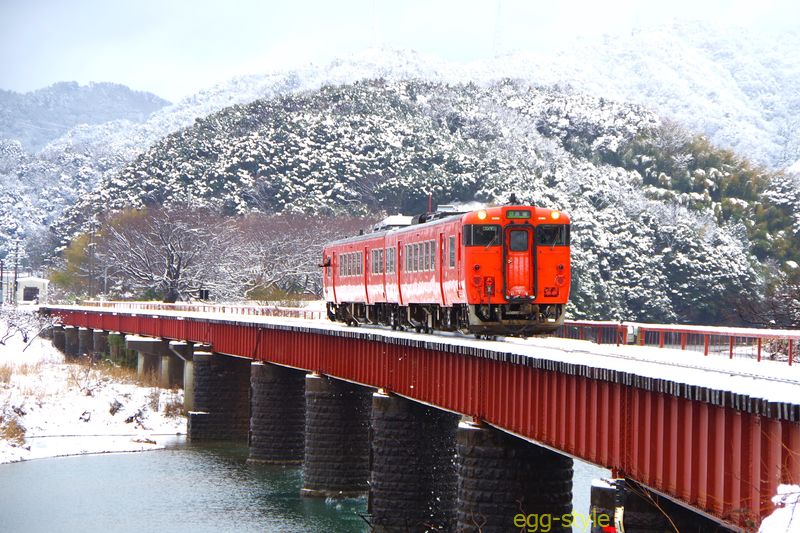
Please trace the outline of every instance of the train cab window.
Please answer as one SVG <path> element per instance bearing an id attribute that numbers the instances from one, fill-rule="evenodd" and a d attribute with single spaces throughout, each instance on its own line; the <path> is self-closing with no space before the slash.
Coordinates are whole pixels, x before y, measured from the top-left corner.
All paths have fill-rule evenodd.
<path id="1" fill-rule="evenodd" d="M 536 241 L 537 245 L 548 246 L 568 246 L 570 243 L 570 226 L 562 224 L 560 225 L 541 225 L 536 228 Z"/>
<path id="2" fill-rule="evenodd" d="M 500 225 L 484 224 L 464 225 L 464 242 L 465 246 L 496 246 L 501 244 L 501 229 Z"/>
<path id="3" fill-rule="evenodd" d="M 449 267 L 451 268 L 455 267 L 456 259 L 456 240 L 455 236 L 451 236 L 448 238 L 449 254 Z"/>
<path id="4" fill-rule="evenodd" d="M 508 244 L 510 251 L 519 252 L 523 252 L 528 250 L 528 231 L 524 230 L 511 230 L 509 233 L 509 242 Z"/>

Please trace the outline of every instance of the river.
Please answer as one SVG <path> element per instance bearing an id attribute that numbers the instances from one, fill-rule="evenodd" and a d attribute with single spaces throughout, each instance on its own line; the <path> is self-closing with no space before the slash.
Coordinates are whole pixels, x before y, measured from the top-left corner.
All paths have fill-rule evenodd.
<path id="1" fill-rule="evenodd" d="M 13 533 L 64 531 L 90 533 L 161 531 L 182 532 L 258 531 L 263 532 L 364 532 L 368 529 L 362 515 L 366 514 L 366 499 L 326 500 L 299 497 L 303 471 L 298 467 L 279 467 L 248 464 L 246 445 L 199 445 L 179 440 L 165 450 L 140 453 L 90 455 L 37 460 L 0 465 L 0 531 Z M 575 509 L 581 512 L 587 511 L 590 479 L 604 472 L 587 464 L 575 462 Z"/>

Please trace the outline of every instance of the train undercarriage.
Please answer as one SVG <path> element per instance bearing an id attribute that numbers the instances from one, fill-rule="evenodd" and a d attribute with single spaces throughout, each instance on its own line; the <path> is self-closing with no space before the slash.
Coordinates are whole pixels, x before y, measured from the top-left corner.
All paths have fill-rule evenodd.
<path id="1" fill-rule="evenodd" d="M 362 324 L 381 325 L 390 327 L 394 330 L 412 329 L 418 332 L 445 331 L 458 331 L 465 334 L 473 334 L 479 337 L 490 337 L 499 335 L 523 337 L 553 333 L 564 321 L 563 304 L 535 304 L 528 302 L 501 304 L 459 304 L 449 307 L 443 307 L 436 304 L 412 304 L 405 306 L 388 303 L 367 304 L 361 303 L 344 303 L 338 304 L 327 302 L 328 319 L 354 326 Z"/>

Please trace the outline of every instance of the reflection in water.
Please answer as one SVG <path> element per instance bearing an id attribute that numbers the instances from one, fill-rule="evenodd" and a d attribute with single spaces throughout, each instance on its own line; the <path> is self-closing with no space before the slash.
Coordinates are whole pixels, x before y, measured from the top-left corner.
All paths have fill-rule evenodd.
<path id="1" fill-rule="evenodd" d="M 366 499 L 331 502 L 299 497 L 303 474 L 299 468 L 247 464 L 247 446 L 226 445 L 197 445 L 145 453 L 74 457 L 34 461 L 0 466 L 0 531 L 193 531 L 267 531 L 296 532 L 321 531 L 362 532 L 368 529 L 360 515 L 366 512 Z"/>
<path id="2" fill-rule="evenodd" d="M 247 445 L 229 444 L 177 444 L 169 449 L 144 453 L 97 455 L 38 460 L 0 466 L 0 532 L 76 531 L 85 532 L 149 531 L 192 532 L 247 531 L 270 532 L 366 532 L 368 528 L 361 516 L 366 513 L 366 498 L 331 501 L 299 497 L 302 481 L 302 468 L 247 464 Z M 576 462 L 574 485 L 576 511 L 586 512 L 588 507 L 588 483 L 603 472 L 585 463 Z"/>

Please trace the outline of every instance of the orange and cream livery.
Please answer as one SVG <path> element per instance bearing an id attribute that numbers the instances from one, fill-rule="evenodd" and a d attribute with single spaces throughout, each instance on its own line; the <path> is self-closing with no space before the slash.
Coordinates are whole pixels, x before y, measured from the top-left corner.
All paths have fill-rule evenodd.
<path id="1" fill-rule="evenodd" d="M 328 316 L 332 320 L 353 324 L 383 324 L 398 329 L 461 331 L 479 336 L 510 335 L 525 336 L 552 332 L 562 324 L 570 287 L 570 219 L 564 212 L 530 206 L 501 206 L 466 212 L 443 211 L 416 217 L 391 217 L 373 232 L 329 243 L 323 250 L 323 284 Z"/>

